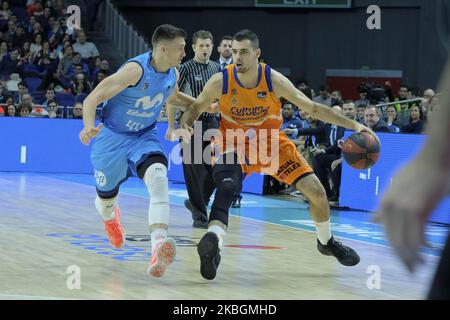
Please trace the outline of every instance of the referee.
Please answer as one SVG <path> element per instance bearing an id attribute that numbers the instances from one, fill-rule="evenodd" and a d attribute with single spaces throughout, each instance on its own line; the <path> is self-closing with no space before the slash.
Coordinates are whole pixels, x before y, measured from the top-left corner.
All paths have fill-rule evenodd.
<path id="1" fill-rule="evenodd" d="M 207 113 L 203 113 L 197 121 L 201 123 L 202 129 L 202 136 L 198 136 L 194 135 L 190 143 L 184 144 L 183 153 L 190 153 L 190 163 L 183 163 L 183 170 L 189 199 L 185 200 L 184 204 L 192 213 L 194 228 L 207 228 L 208 224 L 207 211 L 206 207 L 215 188 L 215 186 L 212 176 L 212 169 L 211 165 L 205 163 L 203 156 L 204 149 L 210 145 L 210 141 L 203 141 L 203 134 L 206 130 L 219 127 L 218 121 L 215 114 Z M 216 73 L 221 72 L 221 68 L 218 63 L 210 60 L 213 47 L 213 36 L 210 31 L 200 30 L 193 34 L 192 45 L 194 53 L 194 58 L 184 63 L 180 66 L 180 75 L 178 84 L 181 91 L 196 98 L 201 92 L 207 81 Z M 194 144 L 202 144 L 202 163 L 194 163 Z"/>

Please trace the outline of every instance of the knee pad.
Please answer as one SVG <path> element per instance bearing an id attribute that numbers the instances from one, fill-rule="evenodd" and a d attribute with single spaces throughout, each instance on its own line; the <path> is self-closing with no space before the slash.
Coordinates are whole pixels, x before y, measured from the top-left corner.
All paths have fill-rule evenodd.
<path id="1" fill-rule="evenodd" d="M 220 172 L 215 171 L 213 174 L 213 178 L 217 189 L 221 189 L 225 191 L 233 192 L 233 196 L 240 186 L 242 178 L 240 175 L 235 172 L 231 170 L 226 170 L 224 171 L 218 171 Z"/>
<path id="2" fill-rule="evenodd" d="M 148 167 L 144 175 L 144 181 L 146 185 L 150 195 L 149 216 L 149 225 L 158 224 L 163 224 L 168 225 L 169 219 L 169 201 L 168 186 L 167 169 L 165 165 L 161 163 L 154 163 Z"/>

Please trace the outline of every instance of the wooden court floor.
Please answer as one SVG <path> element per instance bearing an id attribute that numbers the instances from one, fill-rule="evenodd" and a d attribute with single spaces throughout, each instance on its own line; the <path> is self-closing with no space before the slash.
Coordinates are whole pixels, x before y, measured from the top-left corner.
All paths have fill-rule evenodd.
<path id="1" fill-rule="evenodd" d="M 389 247 L 359 240 L 341 239 L 345 244 L 354 248 L 361 256 L 361 263 L 351 268 L 342 266 L 332 257 L 321 256 L 316 249 L 316 235 L 312 232 L 246 217 L 242 212 L 232 216 L 217 277 L 212 281 L 204 280 L 199 273 L 199 261 L 195 246 L 205 231 L 191 228 L 191 216 L 180 203 L 171 205 L 171 223 L 169 234 L 177 239 L 177 259 L 163 278 L 155 279 L 146 275 L 150 246 L 147 228 L 147 215 L 148 201 L 145 197 L 123 192 L 118 200 L 122 211 L 122 222 L 127 235 L 126 246 L 120 250 L 112 249 L 105 237 L 101 218 L 94 208 L 95 189 L 93 184 L 56 178 L 48 175 L 0 173 L 0 299 L 246 299 L 423 299 L 437 264 L 437 256 L 425 255 L 426 264 L 414 274 L 409 274 L 398 261 Z M 262 214 L 280 216 L 286 212 L 304 214 L 307 209 L 285 201 L 286 208 L 281 205 Z M 239 210 L 250 213 L 265 209 L 258 202 L 271 201 L 265 197 L 252 195 L 253 199 L 262 199 Z"/>

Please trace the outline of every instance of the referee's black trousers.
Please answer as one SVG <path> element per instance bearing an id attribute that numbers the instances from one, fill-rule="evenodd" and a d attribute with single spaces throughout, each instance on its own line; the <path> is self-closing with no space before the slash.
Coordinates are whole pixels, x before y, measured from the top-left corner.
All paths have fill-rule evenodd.
<path id="1" fill-rule="evenodd" d="M 208 158 L 208 162 L 211 163 L 211 152 L 205 152 L 206 147 L 210 150 L 210 141 L 203 141 L 203 136 L 200 137 L 193 135 L 189 144 L 184 144 L 183 151 L 189 153 L 188 157 L 183 156 L 183 170 L 187 191 L 192 206 L 196 209 L 204 216 L 206 221 L 207 213 L 206 204 L 208 203 L 211 196 L 214 191 L 215 187 L 214 181 L 212 177 L 212 165 L 205 162 L 204 154 Z M 217 118 L 214 116 L 202 116 L 199 121 L 202 121 L 202 135 L 206 130 L 219 127 Z M 185 159 L 190 159 L 190 163 L 185 163 Z M 198 164 L 195 160 L 200 160 Z"/>

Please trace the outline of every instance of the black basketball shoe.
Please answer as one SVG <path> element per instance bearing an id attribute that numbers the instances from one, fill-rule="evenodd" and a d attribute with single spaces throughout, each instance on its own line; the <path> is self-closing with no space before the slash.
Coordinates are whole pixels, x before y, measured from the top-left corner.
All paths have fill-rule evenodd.
<path id="1" fill-rule="evenodd" d="M 333 256 L 342 264 L 346 266 L 353 266 L 359 263 L 360 259 L 359 255 L 352 249 L 344 245 L 340 242 L 335 240 L 333 235 L 326 245 L 321 244 L 319 240 L 317 240 L 317 247 L 320 253 L 324 255 Z"/>
<path id="2" fill-rule="evenodd" d="M 207 232 L 202 238 L 198 244 L 197 249 L 200 259 L 201 264 L 200 269 L 201 275 L 206 279 L 211 280 L 216 277 L 216 272 L 221 260 L 219 245 L 219 238 L 215 233 L 211 232 Z"/>

